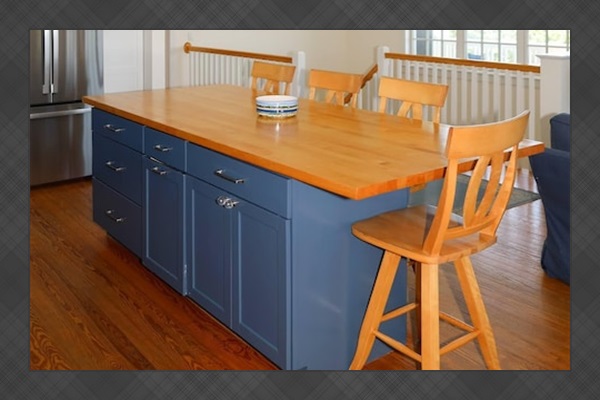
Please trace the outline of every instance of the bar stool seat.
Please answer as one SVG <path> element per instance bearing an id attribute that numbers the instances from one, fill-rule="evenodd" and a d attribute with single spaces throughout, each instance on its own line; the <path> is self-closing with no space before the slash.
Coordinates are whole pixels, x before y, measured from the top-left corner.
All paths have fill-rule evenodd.
<path id="1" fill-rule="evenodd" d="M 513 187 L 517 163 L 518 144 L 523 138 L 530 111 L 526 111 L 515 117 L 501 122 L 479 125 L 450 127 L 446 148 L 448 164 L 440 197 L 437 207 L 423 205 L 387 212 L 353 224 L 352 231 L 357 238 L 385 250 L 361 327 L 356 350 L 350 369 L 362 369 L 368 358 L 375 340 L 379 339 L 398 351 L 421 363 L 422 369 L 440 369 L 440 356 L 477 338 L 488 369 L 500 369 L 495 340 L 469 256 L 479 252 L 496 243 L 496 231 L 506 208 Z M 473 325 L 440 311 L 439 296 L 439 265 L 453 261 Z M 416 301 L 384 314 L 386 303 L 402 256 L 415 262 Z M 416 311 L 420 343 L 412 348 L 379 331 L 379 324 L 412 311 Z M 465 159 L 475 159 L 475 166 L 467 189 L 461 216 L 452 213 L 456 188 L 459 163 Z M 439 319 L 465 330 L 465 334 L 440 348 Z M 477 195 L 484 176 L 489 178 L 483 197 L 478 202 Z"/>

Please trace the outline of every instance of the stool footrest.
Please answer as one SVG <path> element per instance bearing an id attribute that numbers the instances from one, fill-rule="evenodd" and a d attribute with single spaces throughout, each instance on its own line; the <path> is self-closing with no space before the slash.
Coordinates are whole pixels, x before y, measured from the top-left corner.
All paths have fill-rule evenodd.
<path id="1" fill-rule="evenodd" d="M 440 350 L 440 355 L 443 355 L 460 347 L 468 343 L 478 337 L 481 331 L 476 331 L 470 332 L 456 339 L 444 346 Z"/>
<path id="2" fill-rule="evenodd" d="M 416 361 L 421 362 L 421 355 L 411 349 L 402 343 L 379 331 L 375 331 L 374 334 L 375 336 L 388 345 L 401 353 L 415 360 Z"/>
<path id="3" fill-rule="evenodd" d="M 479 336 L 480 332 L 472 326 L 461 320 L 444 312 L 440 312 L 440 319 L 454 326 L 468 332 L 440 348 L 440 356 L 454 350 L 466 344 L 475 339 Z M 402 343 L 379 331 L 375 331 L 374 335 L 386 344 L 405 355 L 419 362 L 421 361 L 421 355 Z M 381 319 L 381 323 L 400 316 L 415 309 L 419 305 L 415 303 L 411 303 L 393 310 L 383 315 Z"/>
<path id="4" fill-rule="evenodd" d="M 443 312 L 440 312 L 440 319 L 458 328 L 468 332 L 472 332 L 475 331 L 475 328 L 461 320 L 460 320 L 453 316 Z"/>
<path id="5" fill-rule="evenodd" d="M 381 317 L 381 322 L 387 321 L 405 314 L 415 309 L 416 309 L 417 305 L 416 303 L 411 303 L 404 306 L 395 309 L 385 314 Z"/>

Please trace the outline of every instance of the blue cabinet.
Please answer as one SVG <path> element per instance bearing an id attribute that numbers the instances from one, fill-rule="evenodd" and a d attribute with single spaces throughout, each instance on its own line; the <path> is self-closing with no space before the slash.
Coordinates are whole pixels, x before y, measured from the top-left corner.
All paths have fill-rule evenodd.
<path id="1" fill-rule="evenodd" d="M 141 170 L 142 166 L 140 153 L 126 146 L 120 144 L 101 135 L 93 135 L 93 171 L 94 177 L 107 184 L 116 191 L 122 194 L 138 205 L 141 204 L 141 194 L 142 178 Z"/>
<path id="2" fill-rule="evenodd" d="M 142 261 L 145 266 L 180 293 L 185 293 L 185 271 L 184 254 L 185 246 L 183 225 L 184 217 L 184 177 L 182 172 L 168 166 L 148 157 L 144 157 L 143 166 L 143 192 L 142 207 L 143 215 L 142 222 L 143 226 Z"/>
<path id="3" fill-rule="evenodd" d="M 188 295 L 199 304 L 278 365 L 285 367 L 289 354 L 290 341 L 289 336 L 289 303 L 290 235 L 290 221 L 226 191 L 195 178 L 187 176 L 187 186 L 186 207 L 188 211 L 187 225 L 188 283 Z"/>
<path id="4" fill-rule="evenodd" d="M 100 110 L 92 109 L 93 151 L 93 218 L 108 234 L 126 247 L 140 258 L 142 252 L 141 193 L 142 137 L 143 126 Z"/>
<path id="5" fill-rule="evenodd" d="M 112 237 L 122 244 L 139 257 L 141 256 L 141 207 L 133 202 L 114 189 L 103 183 L 100 179 L 93 178 L 93 220 L 104 229 Z"/>
<path id="6" fill-rule="evenodd" d="M 232 329 L 275 363 L 284 368 L 289 360 L 291 344 L 290 337 L 290 252 L 290 221 L 248 202 L 232 197 L 232 201 L 240 201 L 232 210 L 232 301 Z"/>
<path id="7" fill-rule="evenodd" d="M 139 256 L 145 266 L 180 293 L 188 296 L 283 369 L 347 369 L 354 353 L 359 329 L 381 256 L 381 250 L 356 239 L 351 233 L 352 222 L 407 205 L 407 190 L 393 192 L 359 201 L 350 200 L 150 128 L 99 110 L 94 110 L 94 220 L 110 234 Z M 401 268 L 395 283 L 389 306 L 394 307 L 406 302 L 405 268 Z M 405 333 L 405 323 L 398 319 L 388 323 L 385 332 L 401 338 Z M 383 343 L 377 343 L 372 354 L 373 359 L 389 351 Z"/>
<path id="8" fill-rule="evenodd" d="M 143 149 L 143 133 L 144 126 L 132 121 L 98 109 L 94 108 L 92 112 L 92 129 L 95 135 L 100 135 L 128 147 L 141 153 Z"/>
<path id="9" fill-rule="evenodd" d="M 187 176 L 186 207 L 188 214 L 186 221 L 188 276 L 188 296 L 226 325 L 231 325 L 231 247 L 230 243 L 232 224 L 230 211 L 218 205 L 216 200 L 223 195 L 223 191 L 200 180 Z"/>
<path id="10" fill-rule="evenodd" d="M 143 214 L 143 241 L 142 246 L 143 254 L 142 261 L 144 265 L 176 290 L 184 295 L 187 291 L 186 278 L 184 218 L 185 214 L 185 183 L 183 170 L 185 165 L 185 141 L 145 126 L 143 146 L 144 152 L 142 188 L 143 192 L 142 210 Z"/>
<path id="11" fill-rule="evenodd" d="M 145 127 L 144 132 L 144 154 L 150 157 L 158 160 L 179 170 L 184 171 L 186 162 L 186 151 L 185 147 L 186 143 L 184 140 L 178 138 L 153 129 L 151 128 Z"/>

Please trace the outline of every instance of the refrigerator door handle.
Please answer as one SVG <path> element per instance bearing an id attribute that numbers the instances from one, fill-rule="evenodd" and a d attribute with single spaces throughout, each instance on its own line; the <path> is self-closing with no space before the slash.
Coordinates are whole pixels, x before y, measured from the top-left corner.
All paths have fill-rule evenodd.
<path id="1" fill-rule="evenodd" d="M 43 77 L 42 94 L 50 94 L 51 90 L 52 70 L 52 30 L 43 30 L 43 58 L 44 62 Z"/>
<path id="2" fill-rule="evenodd" d="M 91 108 L 79 108 L 77 109 L 66 110 L 58 111 L 54 111 L 38 113 L 34 113 L 30 114 L 30 120 L 49 118 L 74 115 L 89 113 L 91 112 Z"/>
<path id="3" fill-rule="evenodd" d="M 59 81 L 57 71 L 59 71 L 59 65 L 58 67 L 59 59 L 59 30 L 52 30 L 52 37 L 53 35 L 52 44 L 52 53 L 53 59 L 52 72 L 51 93 L 58 93 Z"/>

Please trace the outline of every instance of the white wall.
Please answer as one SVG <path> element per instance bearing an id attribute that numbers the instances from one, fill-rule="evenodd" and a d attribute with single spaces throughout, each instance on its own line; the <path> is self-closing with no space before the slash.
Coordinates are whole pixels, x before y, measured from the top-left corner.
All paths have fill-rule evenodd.
<path id="1" fill-rule="evenodd" d="M 103 30 L 104 54 L 104 89 L 105 93 L 109 93 L 138 90 L 143 89 L 144 54 L 143 49 L 143 35 L 141 30 Z"/>
<path id="2" fill-rule="evenodd" d="M 382 30 L 378 31 L 366 30 L 359 31 L 345 31 L 347 36 L 348 48 L 347 57 L 345 61 L 346 65 L 351 66 L 356 73 L 364 73 L 371 68 L 372 65 L 376 63 L 376 50 L 378 46 L 388 46 L 391 52 L 405 52 L 405 30 Z"/>
<path id="3" fill-rule="evenodd" d="M 145 90 L 158 89 L 162 89 L 166 87 L 168 66 L 167 67 L 168 59 L 166 56 L 166 31 L 162 30 L 145 30 L 143 33 L 144 59 L 144 66 L 143 77 Z"/>
<path id="4" fill-rule="evenodd" d="M 282 55 L 289 55 L 291 51 L 303 51 L 307 53 L 307 59 L 310 67 L 327 69 L 335 67 L 341 59 L 345 59 L 347 50 L 346 36 L 343 31 L 324 31 L 314 30 L 308 31 L 286 30 L 255 30 L 251 31 L 235 30 L 224 31 L 220 30 L 190 31 L 190 41 L 194 44 L 200 46 Z"/>

